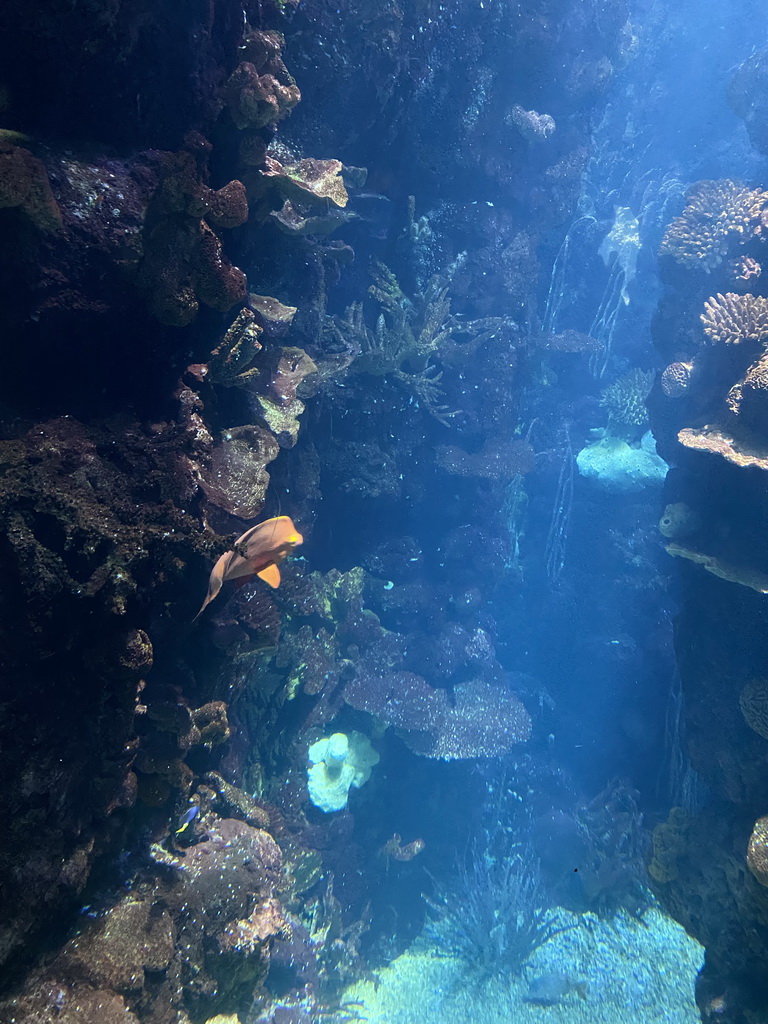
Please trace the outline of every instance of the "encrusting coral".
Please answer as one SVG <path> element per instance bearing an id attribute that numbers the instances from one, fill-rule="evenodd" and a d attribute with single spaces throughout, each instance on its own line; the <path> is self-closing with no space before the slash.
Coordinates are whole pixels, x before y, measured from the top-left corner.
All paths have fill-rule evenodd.
<path id="1" fill-rule="evenodd" d="M 389 378 L 397 381 L 439 421 L 446 424 L 455 413 L 444 404 L 444 393 L 440 382 L 443 374 L 437 362 L 448 356 L 458 336 L 463 335 L 466 343 L 459 347 L 464 350 L 488 340 L 503 324 L 503 318 L 491 317 L 464 322 L 451 313 L 449 286 L 456 265 L 445 273 L 432 275 L 423 290 L 410 297 L 404 293 L 395 275 L 385 264 L 374 262 L 371 268 L 372 284 L 368 291 L 379 307 L 375 330 L 366 325 L 362 303 L 352 303 L 342 316 L 325 317 L 324 332 L 329 342 L 344 351 L 349 372 Z"/>
<path id="2" fill-rule="evenodd" d="M 670 255 L 683 266 L 701 269 L 709 273 L 722 263 L 734 242 L 742 242 L 763 232 L 763 212 L 768 204 L 768 192 L 748 188 L 740 181 L 726 180 L 706 180 L 696 183 L 689 193 L 687 204 L 682 214 L 673 220 L 662 239 L 660 255 Z"/>

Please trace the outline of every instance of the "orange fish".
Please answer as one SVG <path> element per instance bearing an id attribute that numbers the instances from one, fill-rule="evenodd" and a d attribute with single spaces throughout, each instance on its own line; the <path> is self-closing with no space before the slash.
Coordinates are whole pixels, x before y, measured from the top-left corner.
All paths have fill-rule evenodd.
<path id="1" fill-rule="evenodd" d="M 236 550 L 227 551 L 217 561 L 210 576 L 207 596 L 196 618 L 200 616 L 207 606 L 219 593 L 225 581 L 256 575 L 275 589 L 280 583 L 279 562 L 283 561 L 303 540 L 289 516 L 279 516 L 260 523 L 246 531 L 236 542 L 236 546 L 245 553 L 241 554 Z"/>

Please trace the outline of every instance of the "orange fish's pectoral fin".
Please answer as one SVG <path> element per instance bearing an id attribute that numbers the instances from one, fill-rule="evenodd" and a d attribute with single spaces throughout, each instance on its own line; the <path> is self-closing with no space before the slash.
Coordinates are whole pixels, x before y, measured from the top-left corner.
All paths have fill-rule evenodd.
<path id="1" fill-rule="evenodd" d="M 270 586 L 273 588 L 278 588 L 280 584 L 281 580 L 280 572 L 276 564 L 271 564 L 258 572 L 256 575 Z"/>

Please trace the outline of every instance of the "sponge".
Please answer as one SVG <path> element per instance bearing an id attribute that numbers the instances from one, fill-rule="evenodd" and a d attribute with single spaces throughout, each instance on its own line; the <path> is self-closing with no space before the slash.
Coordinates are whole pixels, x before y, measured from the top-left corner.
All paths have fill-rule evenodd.
<path id="1" fill-rule="evenodd" d="M 309 749 L 308 790 L 312 803 L 326 813 L 344 809 L 347 804 L 349 788 L 359 788 L 369 779 L 373 766 L 379 762 L 379 757 L 364 734 L 354 731 L 349 734 L 335 733 L 312 744 Z"/>

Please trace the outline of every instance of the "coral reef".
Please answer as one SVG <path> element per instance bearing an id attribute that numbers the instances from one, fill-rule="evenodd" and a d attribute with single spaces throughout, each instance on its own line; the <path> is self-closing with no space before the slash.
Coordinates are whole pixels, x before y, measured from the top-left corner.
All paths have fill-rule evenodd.
<path id="1" fill-rule="evenodd" d="M 615 429 L 631 429 L 641 427 L 647 420 L 646 400 L 650 391 L 654 376 L 649 372 L 638 369 L 632 369 L 623 374 L 614 382 L 603 390 L 600 397 L 600 404 L 608 413 L 610 426 Z"/>
<path id="2" fill-rule="evenodd" d="M 760 341 L 763 336 L 768 333 L 768 299 L 747 294 L 726 293 L 718 295 L 705 301 L 705 312 L 700 316 L 705 333 L 712 343 L 737 344 L 750 341 Z"/>
<path id="3" fill-rule="evenodd" d="M 709 807 L 682 791 L 686 803 L 655 828 L 649 872 L 661 904 L 707 946 L 706 962 L 697 983 L 697 1000 L 706 1018 L 718 1013 L 731 1022 L 766 1011 L 762 976 L 767 955 L 764 928 L 768 906 L 764 892 L 763 792 L 767 781 L 761 746 L 765 744 L 765 644 L 762 637 L 763 605 L 768 588 L 768 551 L 761 523 L 765 507 L 762 480 L 768 465 L 768 420 L 765 408 L 765 363 L 766 299 L 762 293 L 759 247 L 763 244 L 766 192 L 734 182 L 699 183 L 684 212 L 667 230 L 661 251 L 675 258 L 662 266 L 666 291 L 654 327 L 655 342 L 669 368 L 648 400 L 652 425 L 661 452 L 675 468 L 668 476 L 660 530 L 680 566 L 681 613 L 674 630 L 685 708 L 686 748 L 694 769 L 713 794 Z M 689 273 L 697 268 L 708 271 L 713 283 L 696 285 Z M 699 337 L 682 325 L 697 319 L 704 331 Z M 754 943 L 728 940 L 728 935 L 756 935 Z M 694 364 L 684 374 L 678 364 Z"/>
<path id="4" fill-rule="evenodd" d="M 740 182 L 727 179 L 719 181 L 700 181 L 689 191 L 686 209 L 669 225 L 662 240 L 660 255 L 670 255 L 685 268 L 705 270 L 706 274 L 716 270 L 728 255 L 734 243 L 742 243 L 751 237 L 762 233 L 763 227 L 762 213 L 768 202 L 768 192 L 749 188 Z"/>

